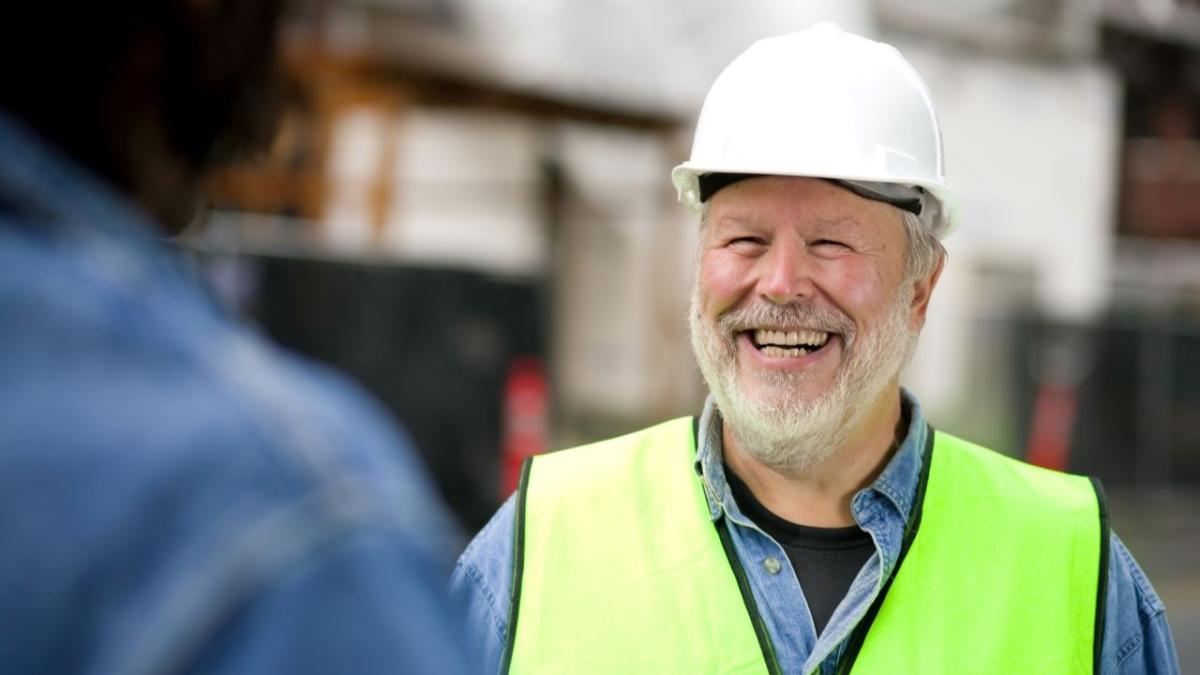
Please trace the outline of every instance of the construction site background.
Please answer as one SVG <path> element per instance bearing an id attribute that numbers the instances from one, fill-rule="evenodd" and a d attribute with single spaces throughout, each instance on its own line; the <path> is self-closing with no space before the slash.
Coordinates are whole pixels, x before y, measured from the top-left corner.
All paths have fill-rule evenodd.
<path id="1" fill-rule="evenodd" d="M 897 45 L 928 81 L 943 125 L 949 181 L 962 199 L 966 222 L 946 243 L 950 255 L 916 356 L 905 377 L 936 426 L 1036 463 L 1099 476 L 1108 488 L 1114 526 L 1143 564 L 1167 605 L 1185 673 L 1200 667 L 1200 311 L 1200 2 L 1179 0 L 878 0 L 871 2 L 556 0 L 328 0 L 313 4 L 287 34 L 288 111 L 272 153 L 263 164 L 232 168 L 217 180 L 213 213 L 184 239 L 220 299 L 284 345 L 340 367 L 361 380 L 403 420 L 467 533 L 478 528 L 512 488 L 514 471 L 524 456 L 620 433 L 699 410 L 705 392 L 688 345 L 685 319 L 697 234 L 696 216 L 677 204 L 667 174 L 688 152 L 692 125 L 708 85 L 726 62 L 756 39 L 827 21 Z"/>

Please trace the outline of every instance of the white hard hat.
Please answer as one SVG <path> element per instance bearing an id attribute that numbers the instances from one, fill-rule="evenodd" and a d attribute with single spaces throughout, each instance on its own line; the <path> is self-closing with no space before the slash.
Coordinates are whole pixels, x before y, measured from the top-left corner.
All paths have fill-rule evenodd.
<path id="1" fill-rule="evenodd" d="M 749 174 L 822 177 L 868 187 L 874 184 L 911 187 L 921 198 L 920 219 L 941 239 L 957 227 L 960 217 L 958 203 L 945 181 L 941 135 L 928 88 L 915 70 L 894 47 L 848 33 L 833 23 L 822 23 L 803 31 L 758 41 L 729 64 L 714 82 L 705 99 L 696 128 L 691 158 L 673 169 L 672 180 L 683 202 L 697 211 L 702 200 L 699 177 L 706 174 Z"/>

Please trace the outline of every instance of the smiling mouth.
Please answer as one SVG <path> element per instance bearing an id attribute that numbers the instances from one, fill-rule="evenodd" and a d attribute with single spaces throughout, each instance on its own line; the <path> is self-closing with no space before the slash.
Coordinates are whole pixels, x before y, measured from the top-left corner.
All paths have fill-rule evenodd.
<path id="1" fill-rule="evenodd" d="M 827 344 L 832 333 L 815 330 L 788 330 L 754 329 L 743 332 L 758 351 L 769 357 L 795 358 L 802 357 L 819 350 Z"/>

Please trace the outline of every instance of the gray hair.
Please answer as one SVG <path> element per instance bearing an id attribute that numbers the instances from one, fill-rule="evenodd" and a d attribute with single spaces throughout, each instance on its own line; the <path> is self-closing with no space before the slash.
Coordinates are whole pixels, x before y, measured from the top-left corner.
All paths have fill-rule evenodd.
<path id="1" fill-rule="evenodd" d="M 929 277 L 947 255 L 945 248 L 937 237 L 933 234 L 932 229 L 913 213 L 901 210 L 907 243 L 907 249 L 905 271 L 905 281 L 910 282 Z"/>

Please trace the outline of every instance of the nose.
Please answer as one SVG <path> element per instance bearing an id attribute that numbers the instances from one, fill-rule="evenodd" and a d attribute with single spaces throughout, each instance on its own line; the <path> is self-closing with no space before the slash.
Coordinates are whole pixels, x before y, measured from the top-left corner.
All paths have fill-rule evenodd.
<path id="1" fill-rule="evenodd" d="M 759 260 L 762 268 L 757 289 L 761 297 L 775 304 L 787 304 L 799 299 L 811 297 L 815 290 L 812 275 L 812 261 L 804 242 L 790 237 L 773 240 L 768 253 Z"/>

